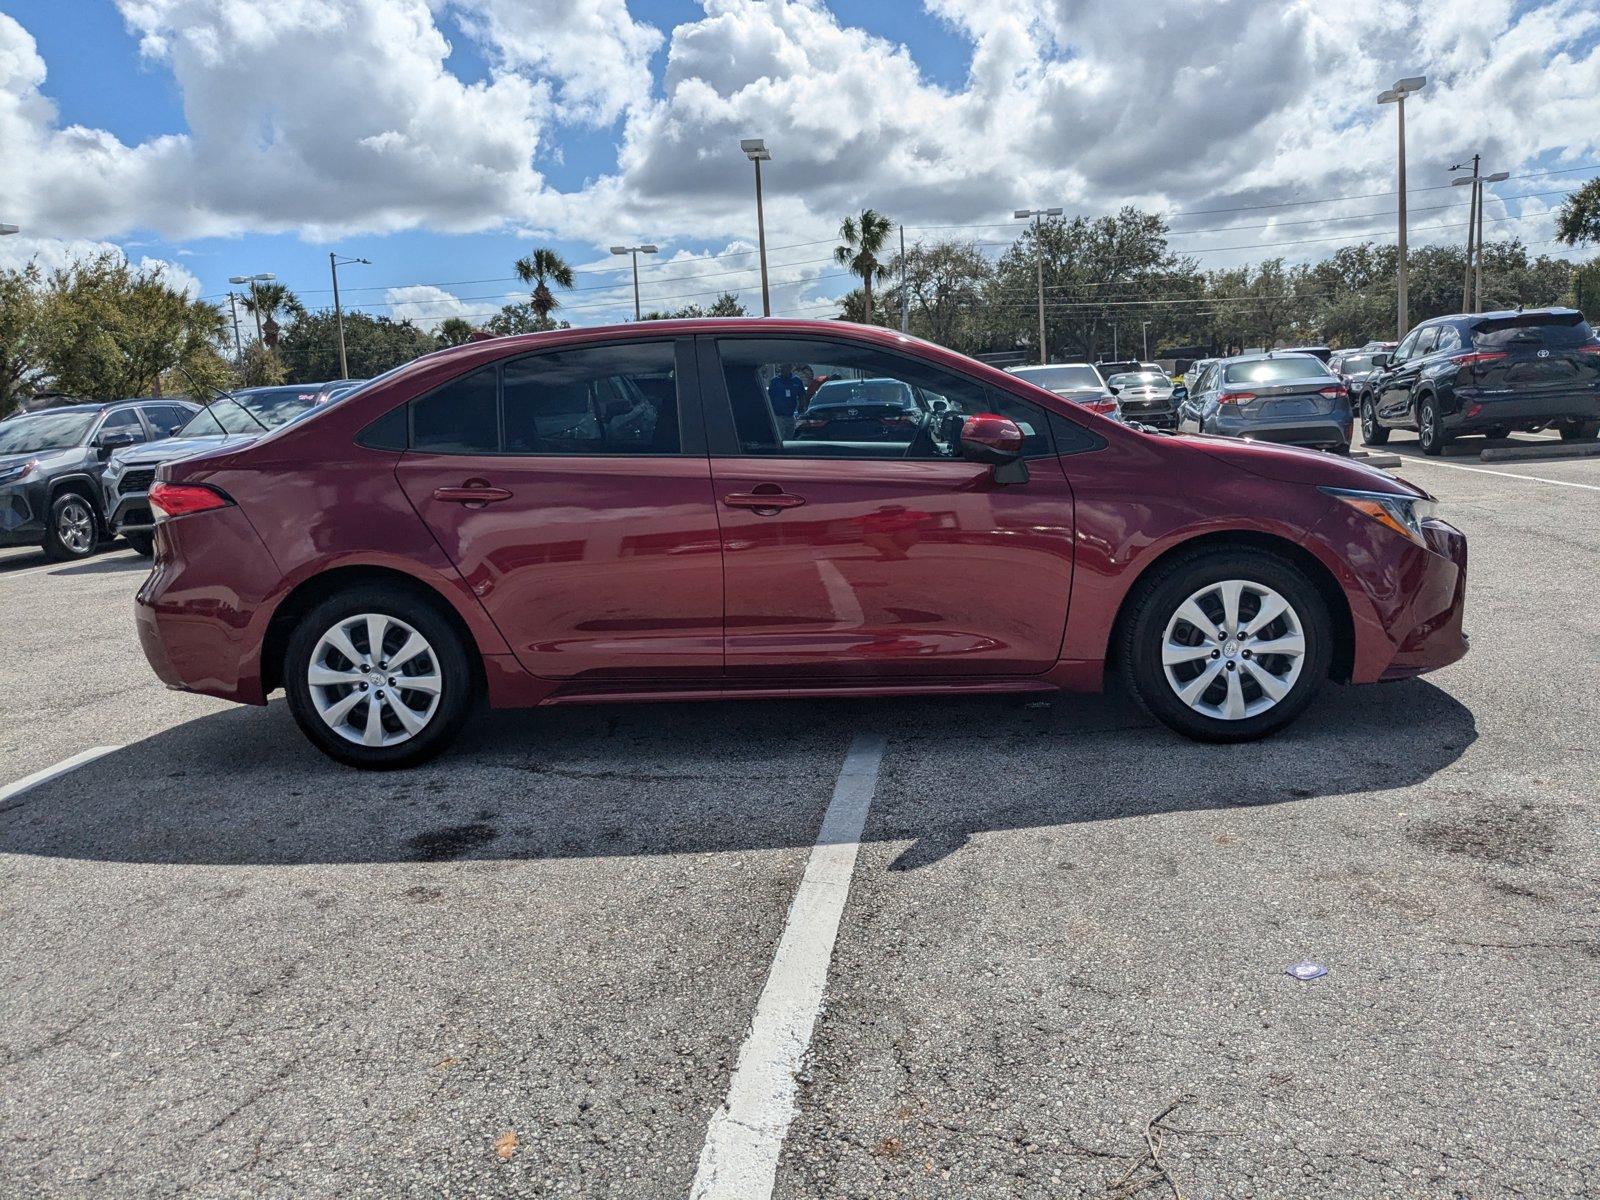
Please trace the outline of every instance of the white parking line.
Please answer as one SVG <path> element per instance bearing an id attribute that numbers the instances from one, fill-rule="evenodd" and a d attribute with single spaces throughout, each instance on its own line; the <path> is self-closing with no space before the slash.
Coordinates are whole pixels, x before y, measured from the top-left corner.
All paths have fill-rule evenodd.
<path id="1" fill-rule="evenodd" d="M 864 824 L 874 793 L 885 744 L 880 736 L 857 736 L 851 745 L 794 900 L 748 1034 L 740 1050 L 726 1101 L 710 1122 L 691 1191 L 691 1200 L 767 1200 L 772 1194 L 780 1151 L 795 1113 L 796 1073 L 809 1044 L 824 994 L 832 951 L 849 889 Z"/>
<path id="2" fill-rule="evenodd" d="M 0 813 L 11 807 L 10 802 L 33 788 L 54 778 L 63 775 L 104 755 L 122 749 L 121 745 L 110 745 L 91 748 L 15 782 L 0 788 Z"/>
<path id="3" fill-rule="evenodd" d="M 1534 481 L 1595 491 L 1600 491 L 1600 486 L 1572 481 L 1562 480 L 1478 467 L 1471 467 L 1459 464 L 1430 460 L 1406 458 L 1406 465 L 1414 462 L 1426 466 L 1442 467 L 1501 476 L 1528 481 Z"/>

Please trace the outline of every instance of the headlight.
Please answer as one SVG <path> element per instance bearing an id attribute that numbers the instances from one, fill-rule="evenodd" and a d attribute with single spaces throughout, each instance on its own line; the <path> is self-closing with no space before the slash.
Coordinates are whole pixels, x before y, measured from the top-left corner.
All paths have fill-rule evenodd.
<path id="1" fill-rule="evenodd" d="M 1423 498 L 1400 494 L 1322 486 L 1319 490 L 1347 504 L 1399 534 L 1421 545 L 1427 546 L 1421 528 L 1421 522 L 1434 514 L 1437 508 L 1436 502 Z"/>
<path id="2" fill-rule="evenodd" d="M 0 483 L 18 482 L 30 474 L 38 465 L 38 460 L 29 460 L 23 463 L 5 467 L 0 467 Z"/>

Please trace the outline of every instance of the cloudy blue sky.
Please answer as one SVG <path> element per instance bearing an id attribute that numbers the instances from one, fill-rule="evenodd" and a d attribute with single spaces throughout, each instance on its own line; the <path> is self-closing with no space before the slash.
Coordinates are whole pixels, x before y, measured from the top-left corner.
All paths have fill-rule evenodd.
<path id="1" fill-rule="evenodd" d="M 166 264 L 204 296 L 221 297 L 229 275 L 271 270 L 314 306 L 328 303 L 327 251 L 372 259 L 341 274 L 350 305 L 421 320 L 487 314 L 516 293 L 509 264 L 535 245 L 556 245 L 581 271 L 565 315 L 581 325 L 632 315 L 626 266 L 605 251 L 615 241 L 656 241 L 664 252 L 645 269 L 644 304 L 670 307 L 732 289 L 758 309 L 751 174 L 737 140 L 763 135 L 775 154 L 765 176 L 775 311 L 825 317 L 849 283 L 827 257 L 841 216 L 869 205 L 905 223 L 908 240 L 959 235 L 997 252 L 1014 230 L 1013 207 L 1052 204 L 1093 216 L 1130 202 L 1172 213 L 1173 245 L 1212 267 L 1275 255 L 1314 258 L 1365 236 L 1393 237 L 1394 111 L 1372 101 L 1397 76 L 1426 72 L 1430 85 L 1408 108 L 1414 242 L 1460 240 L 1466 211 L 1446 168 L 1475 151 L 1512 175 L 1488 209 L 1490 232 L 1552 251 L 1550 214 L 1565 191 L 1600 172 L 1600 6 L 1588 2 L 1151 0 L 1136 6 L 1099 0 L 28 0 L 0 0 L 0 218 L 25 230 L 0 242 L 0 264 L 32 257 L 51 265 L 101 243 Z"/>

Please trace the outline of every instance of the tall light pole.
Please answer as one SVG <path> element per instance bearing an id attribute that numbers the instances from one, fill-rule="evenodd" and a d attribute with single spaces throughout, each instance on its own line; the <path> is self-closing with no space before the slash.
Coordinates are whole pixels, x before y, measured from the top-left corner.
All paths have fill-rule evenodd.
<path id="1" fill-rule="evenodd" d="M 771 160 L 771 155 L 762 139 L 743 139 L 740 144 L 742 152 L 753 162 L 755 171 L 755 189 L 758 226 L 758 244 L 762 294 L 763 316 L 771 316 L 764 225 L 761 173 L 761 162 Z"/>
<path id="2" fill-rule="evenodd" d="M 1152 322 L 1149 320 L 1142 320 L 1141 325 L 1143 352 L 1142 358 L 1148 362 L 1150 356 L 1148 345 L 1148 327 Z"/>
<path id="3" fill-rule="evenodd" d="M 252 275 L 233 276 L 228 279 L 231 284 L 246 284 L 250 286 L 258 342 L 262 341 L 262 327 L 259 300 L 257 285 L 261 282 L 270 282 L 275 281 L 276 277 L 274 273 L 260 273 Z"/>
<path id="4" fill-rule="evenodd" d="M 1048 365 L 1047 353 L 1043 274 L 1044 252 L 1042 241 L 1042 218 L 1046 216 L 1055 217 L 1063 215 L 1063 209 L 1058 207 L 1042 209 L 1014 209 L 1014 219 L 1024 220 L 1032 218 L 1035 222 L 1038 322 L 1040 365 Z"/>
<path id="5" fill-rule="evenodd" d="M 652 254 L 658 253 L 658 246 L 651 244 L 643 244 L 632 246 L 610 246 L 611 253 L 615 255 L 628 254 L 632 256 L 632 262 L 636 323 L 642 319 L 640 297 L 638 258 L 639 253 Z"/>
<path id="6" fill-rule="evenodd" d="M 13 224 L 8 224 L 0 223 L 0 236 L 15 235 L 20 233 L 19 227 Z"/>
<path id="7" fill-rule="evenodd" d="M 1397 325 L 1399 338 L 1403 340 L 1409 328 L 1407 262 L 1407 198 L 1405 132 L 1405 97 L 1421 90 L 1426 84 L 1426 76 L 1402 78 L 1390 89 L 1376 97 L 1379 104 L 1395 103 L 1397 108 L 1398 144 L 1398 247 L 1397 292 Z"/>
<path id="8" fill-rule="evenodd" d="M 909 317 L 907 281 L 907 266 L 903 222 L 899 227 L 900 257 L 900 277 L 901 299 L 900 327 L 903 334 L 909 331 Z"/>
<path id="9" fill-rule="evenodd" d="M 1451 181 L 1453 186 L 1470 186 L 1463 287 L 1462 312 L 1473 312 L 1472 292 L 1474 251 L 1480 190 L 1479 179 L 1480 155 L 1474 154 L 1471 161 L 1472 175 L 1457 177 Z M 1466 163 L 1459 163 L 1447 168 L 1451 171 L 1464 170 Z"/>
<path id="10" fill-rule="evenodd" d="M 1482 280 L 1484 253 L 1483 215 L 1484 205 L 1484 184 L 1506 181 L 1509 177 L 1508 172 L 1500 171 L 1481 178 L 1477 189 L 1476 247 L 1477 261 L 1475 273 L 1473 313 L 1483 311 Z"/>
<path id="11" fill-rule="evenodd" d="M 357 257 L 338 258 L 336 252 L 330 251 L 329 255 L 335 312 L 340 363 L 340 379 L 349 378 L 345 336 L 340 299 L 337 273 L 339 265 L 350 265 L 354 264 L 371 265 L 370 260 Z"/>

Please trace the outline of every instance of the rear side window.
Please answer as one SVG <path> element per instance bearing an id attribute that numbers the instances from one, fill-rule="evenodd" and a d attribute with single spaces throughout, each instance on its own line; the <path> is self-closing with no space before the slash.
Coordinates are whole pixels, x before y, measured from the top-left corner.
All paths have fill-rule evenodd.
<path id="1" fill-rule="evenodd" d="M 492 365 L 474 371 L 439 388 L 413 403 L 411 414 L 411 447 L 419 451 L 460 454 L 493 454 L 499 450 L 499 437 L 497 390 L 497 368 Z"/>
<path id="2" fill-rule="evenodd" d="M 1322 361 L 1309 356 L 1294 356 L 1282 358 L 1230 364 L 1225 368 L 1224 379 L 1227 384 L 1241 384 L 1246 383 L 1265 384 L 1328 376 Z"/>
<path id="3" fill-rule="evenodd" d="M 674 345 L 667 341 L 551 352 L 507 362 L 503 369 L 504 450 L 515 454 L 678 454 L 680 445 Z"/>
<path id="4" fill-rule="evenodd" d="M 145 408 L 146 418 L 154 428 L 157 436 L 163 438 L 175 433 L 187 423 L 192 414 L 189 410 L 177 405 L 152 405 Z"/>
<path id="5" fill-rule="evenodd" d="M 1531 313 L 1481 322 L 1473 327 L 1475 348 L 1487 350 L 1508 350 L 1524 346 L 1553 349 L 1569 349 L 1595 341 L 1594 331 L 1580 314 L 1548 314 Z"/>

